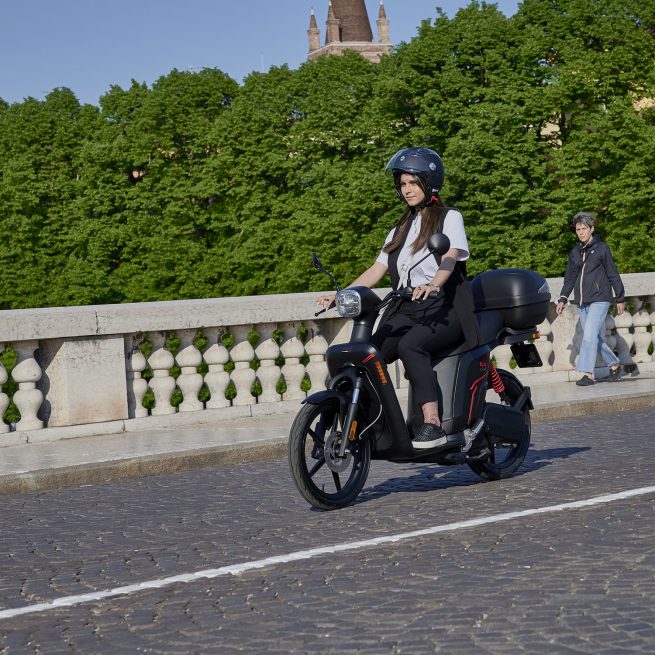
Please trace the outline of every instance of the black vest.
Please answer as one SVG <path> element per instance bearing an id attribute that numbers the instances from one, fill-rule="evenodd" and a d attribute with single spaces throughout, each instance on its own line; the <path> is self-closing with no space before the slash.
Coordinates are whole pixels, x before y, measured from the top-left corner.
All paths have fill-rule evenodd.
<path id="1" fill-rule="evenodd" d="M 467 278 L 465 262 L 457 261 L 452 273 L 443 287 L 443 291 L 456 313 L 463 330 L 467 347 L 472 349 L 478 346 L 480 342 L 478 324 L 474 314 L 474 300 L 470 284 Z M 402 244 L 388 256 L 388 267 L 393 289 L 397 291 L 400 280 L 397 264 L 400 253 L 406 241 L 407 235 Z M 408 286 L 411 286 L 411 272 L 408 279 Z"/>

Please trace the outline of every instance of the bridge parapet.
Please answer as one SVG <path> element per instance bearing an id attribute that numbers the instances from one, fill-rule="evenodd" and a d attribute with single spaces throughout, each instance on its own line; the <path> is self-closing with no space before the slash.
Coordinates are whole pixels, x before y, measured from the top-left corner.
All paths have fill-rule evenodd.
<path id="1" fill-rule="evenodd" d="M 315 318 L 317 293 L 76 307 L 66 307 L 0 311 L 0 353 L 7 347 L 16 352 L 15 363 L 9 372 L 0 363 L 0 385 L 13 378 L 13 398 L 0 392 L 0 414 L 12 400 L 18 419 L 10 424 L 0 420 L 0 432 L 24 433 L 26 440 L 39 431 L 72 426 L 89 426 L 88 431 L 107 432 L 107 425 L 121 423 L 120 431 L 186 422 L 220 420 L 220 416 L 240 416 L 281 411 L 324 385 L 327 371 L 323 354 L 329 345 L 347 340 L 349 324 L 331 312 Z M 625 366 L 638 370 L 654 370 L 653 343 L 655 320 L 655 273 L 623 274 L 628 306 L 623 316 L 606 319 L 606 340 Z M 553 302 L 547 318 L 540 327 L 541 337 L 535 342 L 545 366 L 519 371 L 526 383 L 556 383 L 575 379 L 574 364 L 580 340 L 577 312 L 568 304 L 562 317 L 555 318 Z M 512 367 L 510 347 L 494 350 L 498 367 Z M 407 387 L 400 363 L 390 369 L 397 388 Z M 548 279 L 553 297 L 560 291 L 562 278 Z M 596 373 L 601 378 L 606 372 L 599 360 Z"/>

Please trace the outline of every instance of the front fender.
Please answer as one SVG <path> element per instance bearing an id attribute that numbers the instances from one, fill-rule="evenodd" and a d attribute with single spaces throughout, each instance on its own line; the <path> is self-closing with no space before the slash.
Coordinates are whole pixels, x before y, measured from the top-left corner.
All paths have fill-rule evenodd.
<path id="1" fill-rule="evenodd" d="M 314 393 L 302 400 L 302 404 L 307 403 L 317 405 L 329 399 L 335 399 L 339 402 L 341 413 L 346 411 L 350 402 L 350 398 L 340 391 L 327 389 L 320 391 Z"/>

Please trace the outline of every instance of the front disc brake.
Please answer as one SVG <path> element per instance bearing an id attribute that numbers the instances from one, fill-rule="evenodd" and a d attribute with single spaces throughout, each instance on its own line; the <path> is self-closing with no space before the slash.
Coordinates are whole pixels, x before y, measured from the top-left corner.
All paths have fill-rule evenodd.
<path id="1" fill-rule="evenodd" d="M 341 458 L 338 453 L 341 443 L 341 433 L 331 433 L 329 437 L 326 440 L 324 447 L 324 455 L 326 464 L 330 470 L 336 473 L 341 473 L 346 470 L 350 466 L 352 458 L 352 453 L 348 449 Z"/>

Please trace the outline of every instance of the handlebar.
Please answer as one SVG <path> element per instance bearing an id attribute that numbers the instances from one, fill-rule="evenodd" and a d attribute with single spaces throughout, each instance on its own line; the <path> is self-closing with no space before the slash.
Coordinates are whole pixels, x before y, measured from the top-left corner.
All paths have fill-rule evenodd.
<path id="1" fill-rule="evenodd" d="M 408 287 L 404 287 L 398 290 L 393 290 L 386 295 L 381 301 L 377 308 L 377 312 L 383 309 L 394 300 L 398 299 L 407 300 L 411 300 L 413 294 L 414 288 Z M 315 312 L 314 316 L 316 317 L 336 306 L 334 301 L 327 306 Z"/>
<path id="2" fill-rule="evenodd" d="M 402 289 L 398 289 L 394 291 L 390 291 L 380 302 L 376 311 L 379 311 L 383 309 L 394 300 L 411 300 L 414 292 L 414 287 L 403 287 Z M 336 302 L 332 301 L 328 306 L 318 310 L 317 312 L 314 312 L 314 316 L 319 316 L 336 306 Z M 418 300 L 415 302 L 423 302 L 422 300 Z"/>
<path id="3" fill-rule="evenodd" d="M 314 316 L 316 317 L 332 308 L 336 306 L 336 304 L 333 300 L 329 305 L 316 312 L 315 312 Z"/>
<path id="4" fill-rule="evenodd" d="M 392 291 L 383 298 L 380 304 L 377 309 L 379 311 L 384 308 L 388 305 L 394 300 L 398 299 L 407 300 L 411 300 L 413 293 L 414 289 L 410 287 L 404 287 L 397 290 Z"/>

